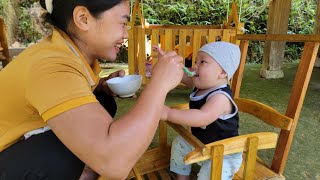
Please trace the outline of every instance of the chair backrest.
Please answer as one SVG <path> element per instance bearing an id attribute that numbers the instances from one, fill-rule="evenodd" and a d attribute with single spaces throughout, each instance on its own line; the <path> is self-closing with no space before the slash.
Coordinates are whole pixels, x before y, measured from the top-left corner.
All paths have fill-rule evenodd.
<path id="1" fill-rule="evenodd" d="M 228 139 L 205 145 L 198 140 L 189 136 L 180 126 L 167 123 L 171 126 L 191 144 L 195 147 L 194 151 L 187 155 L 185 162 L 190 163 L 201 161 L 207 159 L 212 158 L 212 179 L 219 179 L 221 176 L 222 155 L 236 152 L 247 151 L 244 174 L 241 178 L 246 179 L 252 179 L 255 172 L 253 164 L 256 165 L 256 153 L 249 153 L 252 148 L 251 152 L 255 152 L 259 149 L 276 147 L 271 167 L 266 169 L 275 173 L 281 177 L 285 167 L 291 144 L 308 85 L 319 46 L 320 39 L 320 35 L 236 35 L 240 41 L 241 57 L 240 65 L 232 79 L 231 87 L 234 93 L 234 98 L 240 112 L 247 113 L 256 117 L 266 123 L 272 126 L 280 129 L 279 140 L 275 133 L 259 136 L 263 134 L 250 134 Z M 297 42 L 304 42 L 304 47 L 288 103 L 287 110 L 285 113 L 281 113 L 273 108 L 255 100 L 240 98 L 240 90 L 246 57 L 248 48 L 249 41 L 274 41 Z M 182 109 L 188 108 L 186 103 L 183 105 L 175 106 L 175 108 Z M 269 146 L 264 146 L 265 142 Z"/>
<path id="2" fill-rule="evenodd" d="M 298 121 L 302 106 L 308 86 L 318 50 L 320 39 L 320 35 L 237 35 L 237 39 L 241 40 L 240 45 L 241 53 L 242 51 L 240 65 L 233 77 L 232 84 L 232 89 L 234 93 L 234 98 L 240 112 L 248 113 L 260 119 L 268 124 L 281 129 L 279 138 L 272 162 L 271 169 L 278 174 L 282 174 L 284 170 L 289 152 L 293 137 Z M 242 79 L 249 41 L 272 41 L 295 42 L 303 42 L 304 44 L 303 50 L 293 86 L 292 86 L 286 112 L 285 113 L 281 113 L 271 107 L 253 100 L 240 98 L 240 90 Z"/>
<path id="3" fill-rule="evenodd" d="M 5 67 L 10 61 L 9 51 L 8 46 L 6 34 L 5 26 L 3 18 L 0 17 L 0 61 L 2 61 L 2 66 Z"/>

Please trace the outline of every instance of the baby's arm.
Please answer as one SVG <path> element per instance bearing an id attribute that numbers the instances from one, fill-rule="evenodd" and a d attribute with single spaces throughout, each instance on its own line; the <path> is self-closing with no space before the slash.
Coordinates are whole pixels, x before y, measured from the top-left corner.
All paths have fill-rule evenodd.
<path id="1" fill-rule="evenodd" d="M 167 109 L 167 120 L 174 123 L 194 127 L 199 127 L 206 126 L 210 124 L 219 118 L 221 115 L 230 114 L 232 110 L 232 104 L 230 100 L 223 94 L 215 94 L 208 99 L 205 105 L 203 105 L 201 109 L 177 110 L 179 109 Z"/>

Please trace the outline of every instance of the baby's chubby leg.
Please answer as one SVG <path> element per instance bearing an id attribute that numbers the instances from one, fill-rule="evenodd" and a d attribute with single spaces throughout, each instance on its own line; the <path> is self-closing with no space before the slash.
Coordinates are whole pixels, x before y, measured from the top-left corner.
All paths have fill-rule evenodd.
<path id="1" fill-rule="evenodd" d="M 172 143 L 171 154 L 170 166 L 170 170 L 175 173 L 178 174 L 178 179 L 186 178 L 190 175 L 191 171 L 191 165 L 186 165 L 184 162 L 184 158 L 188 153 L 194 149 L 189 143 L 184 140 L 181 136 L 177 136 L 173 141 Z"/>

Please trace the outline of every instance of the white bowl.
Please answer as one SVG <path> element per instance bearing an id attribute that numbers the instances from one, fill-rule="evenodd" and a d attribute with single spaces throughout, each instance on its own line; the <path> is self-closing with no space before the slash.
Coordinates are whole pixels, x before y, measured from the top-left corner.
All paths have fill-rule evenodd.
<path id="1" fill-rule="evenodd" d="M 130 97 L 134 95 L 135 95 L 136 91 L 141 87 L 142 77 L 141 75 L 127 75 L 123 77 L 117 77 L 110 79 L 106 81 L 108 86 L 112 92 L 120 96 L 121 97 Z"/>

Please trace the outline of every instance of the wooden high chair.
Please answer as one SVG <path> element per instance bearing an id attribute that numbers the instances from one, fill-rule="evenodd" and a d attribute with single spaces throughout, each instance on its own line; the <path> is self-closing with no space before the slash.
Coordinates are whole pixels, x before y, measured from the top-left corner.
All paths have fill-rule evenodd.
<path id="1" fill-rule="evenodd" d="M 312 71 L 319 45 L 320 39 L 320 35 L 237 35 L 237 39 L 241 41 L 240 45 L 241 53 L 241 60 L 240 65 L 233 77 L 231 86 L 234 93 L 234 98 L 240 112 L 251 114 L 271 126 L 280 129 L 280 135 L 273 132 L 261 132 L 242 135 L 235 137 L 222 140 L 208 144 L 204 144 L 197 139 L 186 129 L 182 126 L 168 122 L 161 122 L 159 126 L 159 146 L 153 149 L 146 151 L 134 168 L 134 173 L 131 173 L 128 179 L 137 176 L 142 180 L 144 174 L 150 179 L 158 179 L 155 173 L 162 178 L 159 179 L 171 179 L 170 175 L 165 175 L 168 170 L 163 170 L 169 166 L 170 156 L 170 145 L 167 144 L 167 123 L 179 134 L 196 148 L 186 156 L 185 161 L 188 164 L 210 159 L 212 160 L 212 166 L 211 179 L 221 179 L 223 155 L 239 152 L 244 152 L 243 164 L 233 179 L 285 179 L 282 175 L 284 170 L 292 141 Z M 249 41 L 273 41 L 296 42 L 304 42 L 304 47 L 300 62 L 290 96 L 286 112 L 282 113 L 263 103 L 254 100 L 242 98 L 239 95 Z M 261 159 L 257 157 L 257 151 L 261 149 L 268 149 L 275 148 L 275 152 L 273 158 L 271 166 L 267 166 Z M 174 106 L 174 108 L 183 109 L 188 109 L 188 103 Z"/>
<path id="2" fill-rule="evenodd" d="M 5 25 L 3 18 L 0 17 L 0 61 L 2 61 L 2 67 L 5 67 L 10 61 L 9 51 L 8 46 L 6 34 Z"/>

